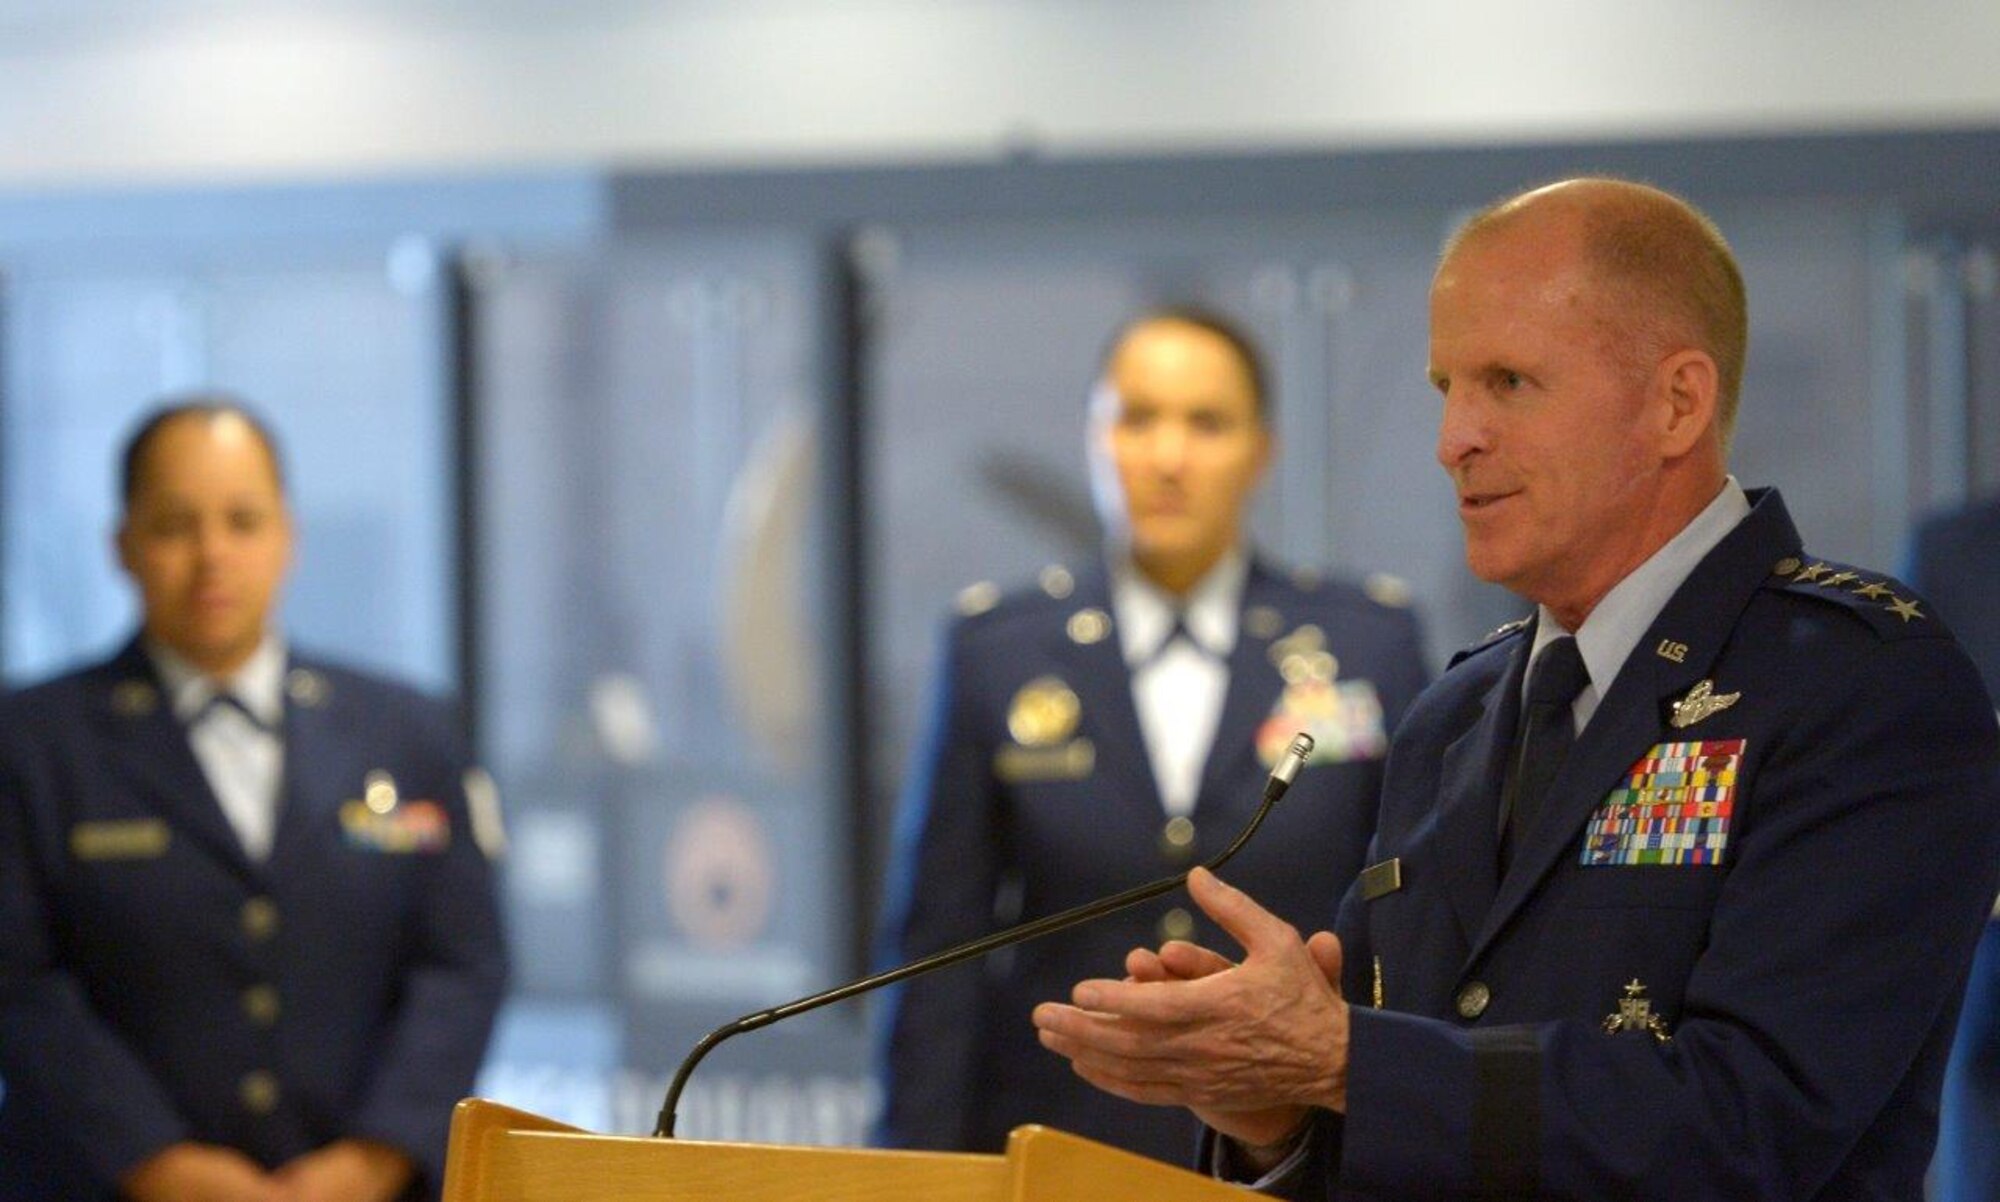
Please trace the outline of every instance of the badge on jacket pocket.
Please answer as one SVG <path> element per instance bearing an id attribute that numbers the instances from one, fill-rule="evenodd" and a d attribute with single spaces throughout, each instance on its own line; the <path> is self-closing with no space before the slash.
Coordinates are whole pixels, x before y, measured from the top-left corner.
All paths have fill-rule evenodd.
<path id="1" fill-rule="evenodd" d="M 1364 680 L 1333 681 L 1311 677 L 1287 685 L 1267 719 L 1259 727 L 1256 740 L 1259 755 L 1266 767 L 1275 767 L 1296 734 L 1302 731 L 1316 740 L 1309 764 L 1336 763 L 1379 759 L 1385 754 L 1388 744 L 1381 702 L 1371 682 Z"/>
<path id="2" fill-rule="evenodd" d="M 1624 780 L 1601 801 L 1587 825 L 1580 862 L 1586 866 L 1658 865 L 1721 865 L 1725 853 L 1746 739 L 1658 743 L 1630 768 Z"/>
<path id="3" fill-rule="evenodd" d="M 392 854 L 439 853 L 448 847 L 450 839 L 450 820 L 443 806 L 432 800 L 404 800 L 385 812 L 379 811 L 362 800 L 351 800 L 342 805 L 339 816 L 343 833 L 349 845 L 361 850 Z"/>

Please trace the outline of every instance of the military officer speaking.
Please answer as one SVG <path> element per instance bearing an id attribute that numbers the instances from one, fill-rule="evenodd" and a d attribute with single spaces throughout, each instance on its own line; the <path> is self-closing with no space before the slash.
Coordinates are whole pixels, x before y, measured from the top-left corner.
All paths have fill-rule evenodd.
<path id="1" fill-rule="evenodd" d="M 0 708 L 0 1200 L 126 1198 L 147 1202 L 378 1202 L 436 1195 L 451 1105 L 471 1090 L 506 975 L 488 859 L 500 839 L 490 786 L 469 769 L 445 707 L 407 689 L 311 660 L 288 646 L 273 620 L 293 545 L 277 450 L 264 428 L 231 400 L 204 396 L 160 410 L 134 434 L 124 459 L 118 555 L 142 602 L 142 630 L 112 659 L 11 696 Z"/>
<path id="2" fill-rule="evenodd" d="M 1918 1199 L 1936 1134 L 1940 1082 L 1972 951 L 1993 898 L 2000 855 L 2000 734 L 1976 671 L 1922 596 L 1881 573 L 1826 562 L 1805 548 L 1775 490 L 1741 488 L 1725 465 L 1747 341 L 1746 293 L 1732 254 L 1711 222 L 1675 196 L 1622 180 L 1582 179 L 1533 190 L 1485 210 L 1449 243 L 1432 283 L 1429 375 L 1442 401 L 1437 453 L 1457 493 L 1469 567 L 1535 603 L 1533 616 L 1465 655 L 1411 708 L 1390 753 L 1376 843 L 1332 930 L 1307 938 L 1242 892 L 1197 871 L 1191 893 L 1232 935 L 1228 956 L 1183 942 L 1113 960 L 1036 1011 L 1043 1042 L 1121 1097 L 1193 1106 L 1222 1136 L 1212 1168 L 1305 1199 Z"/>
<path id="3" fill-rule="evenodd" d="M 1425 679 L 1415 621 L 1392 580 L 1364 588 L 1285 572 L 1251 551 L 1242 532 L 1247 508 L 1274 450 L 1263 374 L 1251 345 L 1225 322 L 1194 311 L 1158 311 L 1134 321 L 1114 340 L 1089 406 L 1089 460 L 1107 537 L 1104 561 L 1076 572 L 1051 567 L 1033 587 L 1002 599 L 988 587 L 969 590 L 948 633 L 928 732 L 905 783 L 882 958 L 895 963 L 1176 871 L 1220 851 L 1255 809 L 1267 773 L 1296 731 L 1314 734 L 1317 760 L 1235 863 L 1282 915 L 1323 926 L 1362 860 L 1373 826 L 1387 736 Z M 1185 1159 L 1197 1131 L 1187 1117 L 1098 1095 L 1034 1042 L 1030 1007 L 1141 942 L 1205 936 L 1207 924 L 1184 903 L 1167 900 L 909 983 L 885 1007 L 883 1142 L 908 1147 L 997 1151 L 1014 1125 L 1037 1121 L 1164 1159 Z"/>

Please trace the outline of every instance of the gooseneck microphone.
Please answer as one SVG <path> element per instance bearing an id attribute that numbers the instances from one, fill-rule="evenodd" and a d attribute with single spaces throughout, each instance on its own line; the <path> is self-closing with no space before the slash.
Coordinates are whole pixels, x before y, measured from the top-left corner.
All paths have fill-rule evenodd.
<path id="1" fill-rule="evenodd" d="M 956 945 L 892 969 L 739 1018 L 712 1031 L 699 1042 L 680 1065 L 669 1087 L 653 1133 L 654 1137 L 673 1138 L 678 1100 L 694 1068 L 710 1051 L 726 1039 L 814 1009 L 1026 941 L 1088 922 L 1166 893 L 1183 885 L 1190 873 L 1184 872 Z M 1202 866 L 1214 872 L 1235 855 L 1255 833 L 1277 801 L 1284 795 L 1311 753 L 1315 741 L 1303 731 L 1296 736 L 1267 779 L 1259 808 L 1229 846 Z"/>

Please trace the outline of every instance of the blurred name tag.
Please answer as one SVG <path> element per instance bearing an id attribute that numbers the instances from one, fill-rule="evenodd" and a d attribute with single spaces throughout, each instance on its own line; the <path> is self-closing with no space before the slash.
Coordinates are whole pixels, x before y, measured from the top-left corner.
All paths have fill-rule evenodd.
<path id="1" fill-rule="evenodd" d="M 1077 780 L 1089 777 L 1094 770 L 1095 756 L 1094 745 L 1088 738 L 1078 738 L 1057 746 L 1034 747 L 1017 745 L 1002 747 L 994 757 L 994 771 L 998 778 L 1009 783 L 1022 783 L 1039 781 Z"/>
<path id="2" fill-rule="evenodd" d="M 69 843 L 72 856 L 79 861 L 96 861 L 150 859 L 163 855 L 171 843 L 171 830 L 163 819 L 152 818 L 80 822 L 70 828 Z"/>

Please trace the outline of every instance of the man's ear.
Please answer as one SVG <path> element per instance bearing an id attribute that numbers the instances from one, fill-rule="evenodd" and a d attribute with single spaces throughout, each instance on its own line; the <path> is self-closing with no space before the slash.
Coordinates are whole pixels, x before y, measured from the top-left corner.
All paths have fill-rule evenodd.
<path id="1" fill-rule="evenodd" d="M 1715 361 L 1707 352 L 1696 349 L 1685 349 L 1672 354 L 1661 361 L 1655 376 L 1656 397 L 1660 402 L 1658 432 L 1662 440 L 1660 449 L 1664 458 L 1679 458 L 1691 452 L 1715 429 L 1719 420 L 1719 372 Z"/>
<path id="2" fill-rule="evenodd" d="M 123 570 L 129 575 L 134 575 L 134 562 L 136 554 L 132 545 L 133 537 L 128 518 L 121 521 L 114 531 L 112 541 L 117 560 Z"/>

